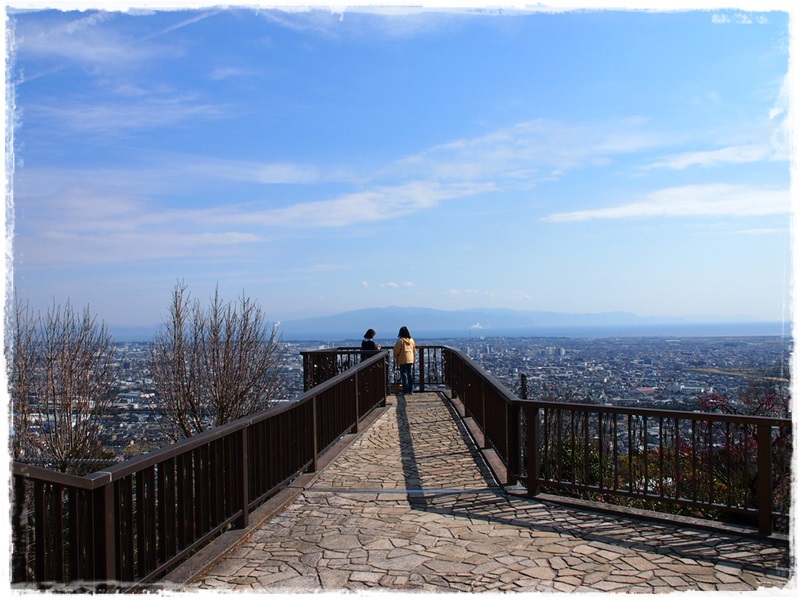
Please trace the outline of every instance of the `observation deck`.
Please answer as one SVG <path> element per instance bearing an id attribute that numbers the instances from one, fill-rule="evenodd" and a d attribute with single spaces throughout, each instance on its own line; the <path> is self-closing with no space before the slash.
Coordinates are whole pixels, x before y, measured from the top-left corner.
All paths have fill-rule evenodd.
<path id="1" fill-rule="evenodd" d="M 746 535 L 735 528 L 688 519 L 659 518 L 641 513 L 610 513 L 595 505 L 548 497 L 526 498 L 524 490 L 502 486 L 480 449 L 480 433 L 470 427 L 461 404 L 444 391 L 391 396 L 369 426 L 343 443 L 349 444 L 329 465 L 295 483 L 287 493 L 252 516 L 249 530 L 233 532 L 174 572 L 163 585 L 181 591 L 296 592 L 589 592 L 664 593 L 678 591 L 744 591 L 762 588 L 786 589 L 790 585 L 788 544 Z"/>
<path id="2" fill-rule="evenodd" d="M 12 463 L 12 587 L 18 589 L 113 592 L 138 590 L 308 592 L 332 591 L 451 592 L 633 592 L 787 590 L 796 588 L 791 528 L 792 419 L 537 401 L 517 398 L 461 351 L 443 346 L 418 347 L 418 392 L 406 395 L 392 393 L 395 368 L 387 351 L 365 357 L 356 349 L 329 349 L 304 356 L 305 391 L 299 398 L 83 477 Z"/>

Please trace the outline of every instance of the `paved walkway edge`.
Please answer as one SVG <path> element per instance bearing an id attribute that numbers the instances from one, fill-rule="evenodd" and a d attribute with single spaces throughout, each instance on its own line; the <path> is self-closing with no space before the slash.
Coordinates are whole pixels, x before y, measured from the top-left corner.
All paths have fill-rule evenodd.
<path id="1" fill-rule="evenodd" d="M 518 480 L 510 481 L 501 462 L 457 397 L 434 390 L 423 395 L 387 397 L 387 406 L 377 408 L 359 426 L 358 431 L 344 437 L 320 458 L 316 472 L 302 475 L 251 514 L 248 528 L 229 531 L 155 585 L 163 591 L 353 592 L 358 591 L 580 592 L 753 591 L 766 588 L 778 593 L 797 588 L 789 536 L 762 536 L 757 529 L 541 493 L 532 498 Z"/>

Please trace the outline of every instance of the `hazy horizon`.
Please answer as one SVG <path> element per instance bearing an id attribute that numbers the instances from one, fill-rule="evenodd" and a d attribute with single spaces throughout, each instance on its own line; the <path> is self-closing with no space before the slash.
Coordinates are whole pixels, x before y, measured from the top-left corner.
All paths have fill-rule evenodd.
<path id="1" fill-rule="evenodd" d="M 755 321 L 744 316 L 738 320 L 701 316 L 683 319 L 647 318 L 628 313 L 567 314 L 563 313 L 531 313 L 524 311 L 481 310 L 441 311 L 416 307 L 387 307 L 361 310 L 297 320 L 271 322 L 285 342 L 338 339 L 359 341 L 367 328 L 378 329 L 377 340 L 393 340 L 400 324 L 409 326 L 414 337 L 420 339 L 490 337 L 660 337 L 670 336 L 691 337 L 786 337 L 791 335 L 792 321 Z M 108 324 L 109 333 L 119 342 L 138 342 L 150 340 L 155 332 L 163 328 L 161 324 L 148 327 L 128 327 Z M 530 321 L 531 316 L 540 317 L 539 321 Z"/>

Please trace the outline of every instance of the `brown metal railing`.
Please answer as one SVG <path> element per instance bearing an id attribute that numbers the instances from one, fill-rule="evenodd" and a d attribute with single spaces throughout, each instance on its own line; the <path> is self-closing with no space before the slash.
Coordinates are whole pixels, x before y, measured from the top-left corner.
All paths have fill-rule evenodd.
<path id="1" fill-rule="evenodd" d="M 776 527 L 787 530 L 791 503 L 792 421 L 788 419 L 538 401 L 519 399 L 477 363 L 457 349 L 440 346 L 422 346 L 418 353 L 420 391 L 434 384 L 448 386 L 461 401 L 466 413 L 482 431 L 484 449 L 491 448 L 505 466 L 505 484 L 523 483 L 532 496 L 545 491 L 666 512 L 682 512 L 714 519 L 736 519 L 757 524 L 760 532 L 770 535 Z M 320 364 L 349 364 L 347 358 L 358 352 L 350 347 L 313 353 Z"/>
<path id="2" fill-rule="evenodd" d="M 771 534 L 777 522 L 782 530 L 787 528 L 790 503 L 792 427 L 789 419 L 604 406 L 528 401 L 521 406 L 527 438 L 526 483 L 530 492 L 535 495 L 542 490 L 575 495 L 605 502 L 632 504 L 666 512 L 683 512 L 708 518 L 737 518 L 757 523 L 761 533 Z"/>
<path id="3" fill-rule="evenodd" d="M 339 347 L 334 348 L 300 352 L 303 358 L 304 382 L 304 389 L 308 390 L 351 367 L 355 365 L 368 356 L 363 354 L 360 348 L 350 347 Z M 415 370 L 416 385 L 421 392 L 436 386 L 441 387 L 445 386 L 445 379 L 443 353 L 447 350 L 442 346 L 434 346 L 422 345 L 417 347 L 417 363 Z M 388 352 L 387 373 L 387 380 L 389 384 L 396 384 L 400 382 L 399 370 L 395 362 L 390 348 L 384 348 L 381 352 Z"/>
<path id="4" fill-rule="evenodd" d="M 56 583 L 90 582 L 95 591 L 121 591 L 154 581 L 227 528 L 247 526 L 249 513 L 302 473 L 316 470 L 319 456 L 346 433 L 356 431 L 361 420 L 374 408 L 386 402 L 387 354 L 383 352 L 338 374 L 293 401 L 212 430 L 85 477 L 77 477 L 18 463 L 12 464 L 12 583 L 45 586 Z"/>
<path id="5" fill-rule="evenodd" d="M 673 512 L 682 510 L 708 518 L 743 518 L 757 523 L 760 533 L 771 534 L 776 527 L 787 530 L 791 503 L 792 420 L 787 419 L 652 409 L 643 409 L 525 400 L 518 399 L 484 369 L 459 350 L 445 348 L 443 358 L 447 384 L 461 400 L 467 413 L 483 431 L 487 447 L 491 447 L 506 466 L 509 482 L 522 481 L 532 496 L 546 491 Z"/>
<path id="6" fill-rule="evenodd" d="M 77 477 L 17 463 L 12 464 L 12 583 L 93 582 L 96 590 L 120 591 L 154 581 L 228 527 L 246 527 L 249 513 L 304 471 L 316 471 L 319 456 L 345 434 L 356 430 L 364 416 L 384 401 L 395 370 L 387 350 L 362 360 L 359 349 L 341 348 L 304 354 L 305 382 L 311 388 L 298 399 L 87 476 Z M 620 499 L 656 510 L 688 509 L 714 519 L 734 515 L 754 519 L 763 534 L 772 534 L 776 524 L 788 523 L 791 480 L 792 420 L 520 400 L 462 351 L 442 346 L 421 346 L 418 355 L 418 389 L 447 385 L 461 400 L 467 414 L 483 432 L 484 447 L 493 449 L 506 466 L 507 483 L 523 482 L 531 495 L 546 491 L 610 502 Z"/>

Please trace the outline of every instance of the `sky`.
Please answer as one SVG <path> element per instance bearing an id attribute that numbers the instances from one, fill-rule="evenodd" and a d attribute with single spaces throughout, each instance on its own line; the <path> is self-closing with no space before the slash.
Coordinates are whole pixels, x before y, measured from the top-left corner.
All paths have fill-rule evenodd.
<path id="1" fill-rule="evenodd" d="M 6 213 L 8 286 L 17 297 L 43 310 L 55 303 L 89 307 L 105 324 L 146 327 L 163 322 L 174 286 L 182 281 L 196 299 L 253 297 L 272 322 L 373 307 L 492 308 L 586 313 L 624 311 L 646 316 L 705 315 L 779 321 L 790 317 L 793 277 L 790 49 L 794 43 L 789 2 L 733 2 L 668 9 L 603 8 L 598 2 L 574 11 L 550 1 L 548 9 L 450 8 L 295 8 L 191 6 L 181 9 L 94 10 L 75 1 L 57 10 L 39 10 L 34 1 L 7 5 L 7 180 L 12 196 Z"/>

